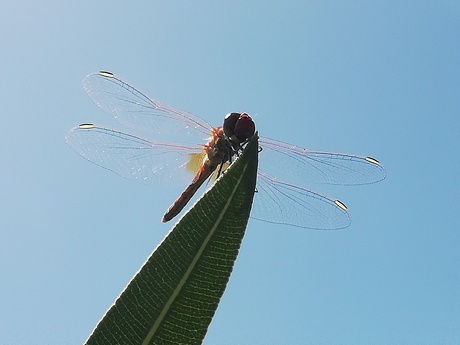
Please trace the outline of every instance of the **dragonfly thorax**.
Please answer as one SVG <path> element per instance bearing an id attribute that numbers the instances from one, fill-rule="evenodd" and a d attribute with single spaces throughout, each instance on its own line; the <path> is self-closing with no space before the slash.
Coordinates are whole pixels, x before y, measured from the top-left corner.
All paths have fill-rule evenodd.
<path id="1" fill-rule="evenodd" d="M 213 134 L 210 140 L 207 144 L 205 150 L 208 158 L 212 166 L 216 167 L 227 162 L 231 162 L 232 157 L 235 153 L 235 150 L 233 149 L 231 141 L 224 135 L 223 127 L 218 127 Z"/>

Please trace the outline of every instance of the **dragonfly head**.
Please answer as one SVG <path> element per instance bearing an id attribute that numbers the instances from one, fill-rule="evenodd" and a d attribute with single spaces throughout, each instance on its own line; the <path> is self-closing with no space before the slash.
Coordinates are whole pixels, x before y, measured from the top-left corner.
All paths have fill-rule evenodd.
<path id="1" fill-rule="evenodd" d="M 249 139 L 254 135 L 255 131 L 255 124 L 251 117 L 246 113 L 230 113 L 225 116 L 223 127 L 224 135 L 232 142 L 233 147 L 239 147 L 239 145 Z"/>

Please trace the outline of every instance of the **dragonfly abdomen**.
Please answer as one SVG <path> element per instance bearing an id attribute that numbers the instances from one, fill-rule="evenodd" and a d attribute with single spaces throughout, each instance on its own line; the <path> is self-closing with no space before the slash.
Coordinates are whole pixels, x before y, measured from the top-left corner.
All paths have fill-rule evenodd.
<path id="1" fill-rule="evenodd" d="M 197 173 L 192 181 L 177 200 L 172 204 L 166 212 L 163 217 L 162 222 L 167 222 L 169 221 L 182 211 L 182 210 L 205 181 L 209 178 L 216 168 L 217 166 L 213 165 L 209 160 L 206 160 L 204 164 L 201 168 Z"/>

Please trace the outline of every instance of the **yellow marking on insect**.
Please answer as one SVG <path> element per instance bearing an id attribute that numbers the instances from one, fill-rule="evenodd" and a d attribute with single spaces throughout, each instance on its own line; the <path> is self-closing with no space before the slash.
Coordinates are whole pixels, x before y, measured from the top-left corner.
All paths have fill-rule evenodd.
<path id="1" fill-rule="evenodd" d="M 104 77 L 111 78 L 113 78 L 114 77 L 113 73 L 106 71 L 100 71 L 99 74 Z"/>
<path id="2" fill-rule="evenodd" d="M 206 153 L 203 148 L 202 152 L 196 153 L 190 153 L 189 156 L 189 160 L 186 164 L 186 170 L 194 174 L 196 174 L 200 169 L 203 165 L 204 161 L 206 157 Z"/>
<path id="3" fill-rule="evenodd" d="M 339 200 L 334 200 L 334 203 L 340 208 L 345 211 L 347 210 L 347 206 L 342 202 Z"/>
<path id="4" fill-rule="evenodd" d="M 378 160 L 374 158 L 367 156 L 369 157 L 365 157 L 365 160 L 373 164 L 379 165 L 380 164 Z"/>
<path id="5" fill-rule="evenodd" d="M 85 124 L 81 124 L 77 127 L 79 127 L 79 129 L 91 129 L 95 128 L 95 125 L 93 124 L 87 123 L 83 123 Z"/>
<path id="6" fill-rule="evenodd" d="M 204 149 L 199 153 L 190 153 L 189 156 L 190 157 L 188 162 L 186 163 L 185 168 L 188 171 L 193 174 L 196 174 L 202 167 L 204 163 L 207 158 L 205 149 Z M 230 166 L 230 162 L 225 162 L 222 167 L 218 166 L 210 177 L 211 181 L 215 180 L 219 177 L 218 174 L 223 172 Z"/>

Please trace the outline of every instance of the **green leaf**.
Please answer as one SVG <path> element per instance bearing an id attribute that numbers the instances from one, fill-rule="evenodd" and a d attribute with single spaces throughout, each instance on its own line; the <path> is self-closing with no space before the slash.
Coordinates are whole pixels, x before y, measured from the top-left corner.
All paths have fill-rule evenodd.
<path id="1" fill-rule="evenodd" d="M 226 287 L 244 235 L 255 191 L 258 160 L 258 143 L 257 132 L 246 147 L 243 154 L 182 218 L 154 251 L 102 319 L 87 340 L 86 344 L 200 344 L 204 337 Z"/>

